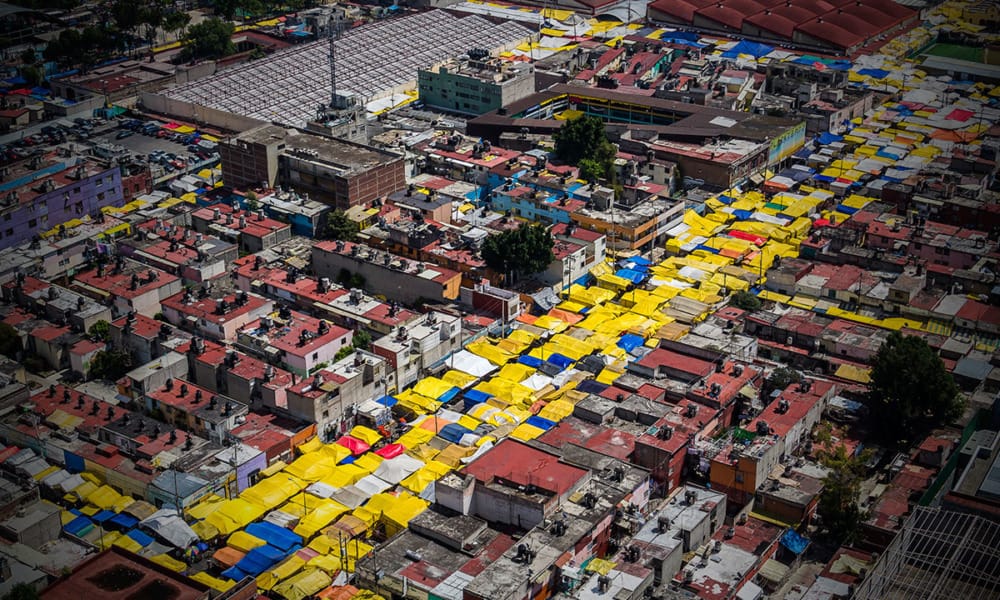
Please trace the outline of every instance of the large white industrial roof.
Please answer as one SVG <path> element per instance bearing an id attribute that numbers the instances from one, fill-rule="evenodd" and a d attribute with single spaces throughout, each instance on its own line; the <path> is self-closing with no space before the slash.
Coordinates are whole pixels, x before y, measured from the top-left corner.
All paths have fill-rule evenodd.
<path id="1" fill-rule="evenodd" d="M 460 17 L 444 11 L 436 10 L 377 22 L 344 32 L 336 43 L 337 93 L 350 91 L 369 101 L 390 93 L 393 89 L 415 81 L 418 69 L 427 68 L 474 48 L 493 50 L 510 47 L 530 35 L 530 30 L 511 22 L 496 24 L 476 15 Z M 264 121 L 276 121 L 288 125 L 301 126 L 315 117 L 319 106 L 330 102 L 329 41 L 321 40 L 280 51 L 266 58 L 246 63 L 211 76 L 178 86 L 162 93 L 171 98 Z"/>

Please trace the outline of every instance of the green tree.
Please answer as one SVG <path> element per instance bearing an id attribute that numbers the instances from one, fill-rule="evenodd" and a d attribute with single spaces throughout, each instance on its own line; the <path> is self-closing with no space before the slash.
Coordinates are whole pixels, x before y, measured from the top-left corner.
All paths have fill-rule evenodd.
<path id="1" fill-rule="evenodd" d="M 166 32 L 174 34 L 175 39 L 179 39 L 182 35 L 185 29 L 190 23 L 191 19 L 190 15 L 186 12 L 180 10 L 167 13 L 164 17 L 162 27 Z"/>
<path id="2" fill-rule="evenodd" d="M 483 259 L 490 268 L 506 277 L 510 274 L 519 275 L 532 274 L 545 270 L 554 259 L 552 236 L 548 229 L 540 224 L 531 224 L 489 236 L 483 242 L 481 251 Z"/>
<path id="3" fill-rule="evenodd" d="M 357 224 L 349 218 L 345 212 L 340 210 L 334 210 L 328 214 L 327 223 L 327 236 L 331 239 L 343 241 L 354 241 L 359 230 Z"/>
<path id="4" fill-rule="evenodd" d="M 777 367 L 771 374 L 766 381 L 766 386 L 769 391 L 786 389 L 790 385 L 798 383 L 803 379 L 801 373 L 793 369 L 786 367 Z"/>
<path id="5" fill-rule="evenodd" d="M 41 84 L 44 80 L 44 74 L 38 67 L 29 65 L 21 68 L 21 76 L 27 81 L 28 85 L 37 86 Z"/>
<path id="6" fill-rule="evenodd" d="M 904 335 L 893 331 L 880 348 L 873 362 L 868 390 L 870 417 L 873 430 L 885 441 L 891 443 L 900 442 L 928 429 L 959 418 L 964 409 L 964 402 L 953 379 L 940 358 L 921 337 Z"/>
<path id="7" fill-rule="evenodd" d="M 0 322 L 0 354 L 14 360 L 18 360 L 18 355 L 22 349 L 22 340 L 17 330 L 12 326 L 7 323 Z"/>
<path id="8" fill-rule="evenodd" d="M 370 333 L 360 329 L 355 331 L 352 337 L 352 345 L 355 349 L 368 350 L 370 347 L 372 339 Z"/>
<path id="9" fill-rule="evenodd" d="M 24 50 L 19 57 L 21 62 L 25 65 L 33 65 L 37 60 L 37 54 L 34 48 L 29 47 Z"/>
<path id="10" fill-rule="evenodd" d="M 24 583 L 20 583 L 15 585 L 3 596 L 3 600 L 39 600 L 40 596 L 37 590 L 31 585 Z"/>
<path id="11" fill-rule="evenodd" d="M 839 543 L 853 541 L 865 516 L 858 503 L 864 472 L 864 466 L 870 456 L 870 451 L 857 456 L 850 455 L 841 443 L 830 452 L 822 451 L 817 453 L 822 465 L 829 470 L 823 481 L 823 486 L 818 505 L 818 512 L 829 535 Z"/>
<path id="12" fill-rule="evenodd" d="M 361 274 L 352 272 L 345 268 L 342 268 L 338 274 L 337 281 L 340 284 L 345 287 L 351 288 L 364 289 L 366 282 L 365 278 Z"/>
<path id="13" fill-rule="evenodd" d="M 122 32 L 130 32 L 140 25 L 142 21 L 143 8 L 142 3 L 134 0 L 116 0 L 111 6 L 110 15 L 115 27 Z"/>
<path id="14" fill-rule="evenodd" d="M 596 181 L 603 177 L 605 172 L 605 166 L 593 159 L 585 158 L 580 160 L 578 165 L 579 169 L 579 177 L 584 180 L 589 181 Z"/>
<path id="15" fill-rule="evenodd" d="M 110 341 L 110 324 L 105 320 L 99 320 L 93 324 L 88 332 L 93 340 L 106 342 Z"/>
<path id="16" fill-rule="evenodd" d="M 131 368 L 132 359 L 129 353 L 123 351 L 111 350 L 102 350 L 94 354 L 90 364 L 90 375 L 95 378 L 104 379 L 113 381 L 118 379 L 125 375 Z"/>
<path id="17" fill-rule="evenodd" d="M 352 345 L 347 345 L 340 348 L 334 357 L 334 362 L 337 362 L 348 356 L 355 351 Z"/>
<path id="18" fill-rule="evenodd" d="M 761 300 L 756 296 L 748 291 L 744 290 L 740 290 L 733 295 L 730 300 L 730 304 L 738 308 L 749 311 L 755 311 L 760 309 L 762 304 Z"/>
<path id="19" fill-rule="evenodd" d="M 599 117 L 584 116 L 573 120 L 566 121 L 554 135 L 556 155 L 565 163 L 581 166 L 581 178 L 593 180 L 597 176 L 612 177 L 616 150 L 606 136 L 604 123 Z M 583 171 L 586 167 L 586 177 Z"/>
<path id="20" fill-rule="evenodd" d="M 185 57 L 189 59 L 212 58 L 220 58 L 234 53 L 236 49 L 231 37 L 234 30 L 233 24 L 215 17 L 205 20 L 188 28 L 187 35 L 188 44 L 185 48 Z"/>
<path id="21" fill-rule="evenodd" d="M 247 209 L 253 212 L 259 210 L 260 206 L 256 192 L 250 191 L 245 194 Z"/>

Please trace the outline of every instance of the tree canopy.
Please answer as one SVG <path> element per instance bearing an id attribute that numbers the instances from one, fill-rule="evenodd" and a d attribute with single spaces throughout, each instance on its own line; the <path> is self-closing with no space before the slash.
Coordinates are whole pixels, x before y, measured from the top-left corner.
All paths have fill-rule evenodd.
<path id="1" fill-rule="evenodd" d="M 357 349 L 368 350 L 370 347 L 372 339 L 370 333 L 360 329 L 355 331 L 352 337 L 352 346 Z"/>
<path id="2" fill-rule="evenodd" d="M 18 360 L 18 354 L 22 349 L 22 340 L 17 330 L 12 326 L 7 323 L 0 322 L 0 354 L 14 360 Z"/>
<path id="3" fill-rule="evenodd" d="M 32 585 L 25 583 L 20 583 L 15 585 L 3 596 L 3 600 L 37 600 L 41 597 L 38 592 Z"/>
<path id="4" fill-rule="evenodd" d="M 520 275 L 537 273 L 547 268 L 554 258 L 552 236 L 547 228 L 539 224 L 522 225 L 518 228 L 489 236 L 484 240 L 481 251 L 483 259 L 490 268 L 506 277 L 510 273 Z"/>
<path id="5" fill-rule="evenodd" d="M 593 180 L 603 177 L 610 177 L 613 171 L 613 163 L 616 153 L 616 149 L 607 138 L 603 121 L 598 117 L 585 116 L 565 122 L 554 135 L 555 152 L 561 161 L 581 167 L 581 178 Z"/>
<path id="6" fill-rule="evenodd" d="M 93 340 L 106 342 L 110 341 L 110 325 L 108 321 L 104 320 L 97 320 L 91 327 L 88 332 Z"/>
<path id="7" fill-rule="evenodd" d="M 327 220 L 327 234 L 330 239 L 345 241 L 355 241 L 358 231 L 358 225 L 350 219 L 344 211 L 338 210 L 334 210 L 329 213 Z"/>
<path id="8" fill-rule="evenodd" d="M 824 486 L 819 499 L 818 512 L 829 535 L 838 542 L 848 542 L 853 540 L 865 516 L 858 503 L 864 472 L 864 465 L 871 453 L 864 453 L 856 456 L 848 454 L 844 445 L 840 444 L 830 452 L 823 451 L 818 454 L 821 464 L 829 470 L 823 481 Z"/>
<path id="9" fill-rule="evenodd" d="M 892 332 L 876 354 L 871 371 L 868 393 L 872 429 L 887 442 L 894 443 L 903 441 L 926 429 L 951 421 L 961 415 L 964 405 L 957 386 L 938 355 L 922 338 L 915 336 L 904 336 L 898 332 Z"/>
<path id="10" fill-rule="evenodd" d="M 766 387 L 769 391 L 786 389 L 791 384 L 802 382 L 802 375 L 794 369 L 786 367 L 777 367 L 771 374 L 766 381 Z"/>
<path id="11" fill-rule="evenodd" d="M 90 375 L 95 378 L 114 381 L 122 377 L 131 369 L 132 363 L 131 357 L 129 353 L 123 351 L 113 350 L 101 350 L 94 354 L 90 364 Z"/>
<path id="12" fill-rule="evenodd" d="M 754 311 L 759 310 L 762 304 L 761 300 L 756 296 L 745 290 L 741 290 L 732 295 L 729 303 L 738 308 L 749 311 Z"/>
<path id="13" fill-rule="evenodd" d="M 233 25 L 214 16 L 188 28 L 187 37 L 190 43 L 185 48 L 185 56 L 192 59 L 205 58 L 220 58 L 234 53 L 236 49 L 231 39 L 234 29 Z"/>

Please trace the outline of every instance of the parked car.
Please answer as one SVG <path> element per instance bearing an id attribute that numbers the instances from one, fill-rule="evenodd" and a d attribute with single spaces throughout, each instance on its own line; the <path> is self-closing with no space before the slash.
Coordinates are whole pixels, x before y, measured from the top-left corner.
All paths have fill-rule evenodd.
<path id="1" fill-rule="evenodd" d="M 134 132 L 127 130 L 122 130 L 124 131 L 120 131 L 116 136 L 117 137 L 115 138 L 120 140 L 129 137 L 134 134 L 132 133 Z"/>

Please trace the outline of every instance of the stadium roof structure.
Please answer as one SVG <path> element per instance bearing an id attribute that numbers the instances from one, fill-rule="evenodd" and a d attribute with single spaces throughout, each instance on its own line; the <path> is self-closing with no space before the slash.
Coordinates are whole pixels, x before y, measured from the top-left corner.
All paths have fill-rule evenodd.
<path id="1" fill-rule="evenodd" d="M 853 48 L 916 17 L 917 12 L 890 0 L 656 0 L 649 4 L 649 17 L 655 21 L 664 21 L 716 32 L 731 32 L 754 36 L 763 40 L 796 44 L 823 45 L 842 50 Z"/>
<path id="2" fill-rule="evenodd" d="M 917 507 L 863 581 L 858 584 L 852 597 L 857 600 L 873 600 L 890 598 L 896 600 L 949 600 L 953 598 L 996 598 L 1000 593 L 1000 524 L 976 515 L 928 507 Z"/>
<path id="3" fill-rule="evenodd" d="M 438 9 L 409 16 L 384 20 L 345 31 L 336 43 L 337 93 L 350 92 L 368 101 L 386 96 L 415 81 L 417 70 L 428 68 L 475 48 L 491 50 L 508 49 L 527 38 L 532 33 L 523 26 L 510 22 L 497 24 L 476 15 L 460 17 Z M 320 40 L 276 52 L 271 55 L 162 92 L 167 98 L 264 121 L 301 127 L 315 117 L 319 106 L 330 103 L 331 91 L 328 40 Z"/>

